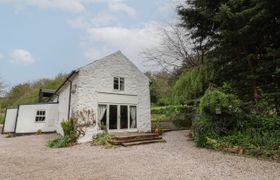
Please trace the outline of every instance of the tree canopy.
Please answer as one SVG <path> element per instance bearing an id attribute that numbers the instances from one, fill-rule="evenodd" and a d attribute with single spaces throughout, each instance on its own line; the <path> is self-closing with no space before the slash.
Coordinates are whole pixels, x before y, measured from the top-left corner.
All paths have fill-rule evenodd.
<path id="1" fill-rule="evenodd" d="M 195 48 L 204 50 L 215 70 L 216 76 L 215 83 L 221 85 L 225 82 L 229 83 L 236 91 L 242 100 L 257 103 L 262 97 L 266 96 L 279 107 L 279 80 L 280 76 L 279 72 L 280 62 L 280 2 L 271 0 L 219 0 L 215 1 L 209 0 L 188 0 L 185 6 L 178 7 L 177 11 L 181 21 L 181 26 L 187 28 L 191 33 L 191 38 L 198 44 Z"/>

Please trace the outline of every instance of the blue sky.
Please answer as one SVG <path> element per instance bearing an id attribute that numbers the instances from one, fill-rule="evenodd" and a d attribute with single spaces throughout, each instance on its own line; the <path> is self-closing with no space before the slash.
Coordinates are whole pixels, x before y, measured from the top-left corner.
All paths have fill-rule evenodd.
<path id="1" fill-rule="evenodd" d="M 18 83 L 34 80 L 41 78 L 49 78 L 53 77 L 59 73 L 66 73 L 78 67 L 116 51 L 120 50 L 138 66 L 143 71 L 152 69 L 152 67 L 144 66 L 141 53 L 145 49 L 154 47 L 161 43 L 161 40 L 158 32 L 161 27 L 172 22 L 176 18 L 175 9 L 177 0 L 54 0 L 0 0 L 0 73 L 1 78 L 9 87 Z"/>

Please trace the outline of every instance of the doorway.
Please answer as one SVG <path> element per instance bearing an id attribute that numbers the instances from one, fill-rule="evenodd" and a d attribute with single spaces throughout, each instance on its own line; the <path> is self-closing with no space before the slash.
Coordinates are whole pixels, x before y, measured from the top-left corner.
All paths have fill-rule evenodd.
<path id="1" fill-rule="evenodd" d="M 137 127 L 137 116 L 136 111 L 137 109 L 135 105 L 121 104 L 99 104 L 98 108 L 98 114 L 100 122 L 106 126 L 108 130 L 121 130 L 136 129 Z"/>

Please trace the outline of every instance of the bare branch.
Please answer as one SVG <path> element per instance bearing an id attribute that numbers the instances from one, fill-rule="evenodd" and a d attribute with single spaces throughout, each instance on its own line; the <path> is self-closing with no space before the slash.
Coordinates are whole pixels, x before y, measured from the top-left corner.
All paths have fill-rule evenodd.
<path id="1" fill-rule="evenodd" d="M 198 61 L 196 57 L 197 53 L 193 48 L 196 44 L 191 39 L 188 32 L 184 28 L 177 26 L 173 25 L 169 25 L 161 30 L 162 42 L 159 46 L 150 49 L 146 49 L 142 54 L 145 60 L 145 64 L 151 66 L 161 66 L 164 70 L 169 71 L 180 68 L 183 66 L 186 68 L 190 68 L 194 67 L 198 65 Z"/>

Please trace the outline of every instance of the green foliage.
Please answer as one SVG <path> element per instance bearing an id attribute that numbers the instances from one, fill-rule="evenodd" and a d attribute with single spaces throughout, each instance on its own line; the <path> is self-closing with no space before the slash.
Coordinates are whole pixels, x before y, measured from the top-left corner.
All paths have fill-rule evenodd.
<path id="1" fill-rule="evenodd" d="M 240 102 L 237 97 L 232 94 L 227 94 L 217 89 L 213 88 L 209 88 L 200 100 L 199 109 L 199 113 L 201 114 L 206 113 L 214 115 L 217 114 L 216 110 L 217 111 L 222 111 L 218 113 L 227 113 L 230 114 L 238 113 L 241 111 L 240 108 Z"/>
<path id="2" fill-rule="evenodd" d="M 152 118 L 153 121 L 172 121 L 175 117 L 178 114 L 186 112 L 187 106 L 181 105 L 170 105 L 168 106 L 155 106 L 151 108 Z"/>
<path id="3" fill-rule="evenodd" d="M 185 111 L 187 107 L 188 106 L 182 105 L 170 105 L 168 106 L 155 106 L 151 108 L 151 113 L 154 114 L 172 114 L 181 113 Z"/>
<path id="4" fill-rule="evenodd" d="M 0 124 L 3 124 L 4 122 L 4 114 L 0 112 Z"/>
<path id="5" fill-rule="evenodd" d="M 159 71 L 161 72 L 156 72 L 150 73 L 152 72 L 146 72 L 145 74 L 150 80 L 150 89 L 151 103 L 154 104 L 161 105 L 165 105 L 170 104 L 171 90 L 172 80 L 171 80 L 173 76 L 172 74 L 164 71 Z"/>
<path id="6" fill-rule="evenodd" d="M 172 88 L 172 99 L 173 103 L 178 104 L 186 104 L 186 100 L 187 101 L 191 99 L 195 99 L 201 97 L 208 86 L 210 82 L 214 75 L 213 70 L 212 70 L 208 67 L 204 65 L 204 66 L 194 68 L 187 71 L 181 75 Z"/>
<path id="7" fill-rule="evenodd" d="M 48 146 L 52 148 L 60 148 L 69 146 L 77 142 L 77 140 L 79 136 L 75 130 L 75 121 L 74 119 L 70 119 L 68 120 L 64 120 L 61 122 L 61 126 L 63 130 L 64 134 L 65 135 L 58 138 L 51 140 L 48 141 Z"/>
<path id="8" fill-rule="evenodd" d="M 113 146 L 109 143 L 109 140 L 111 140 L 111 135 L 109 133 L 103 132 L 104 133 L 97 134 L 96 137 L 93 138 L 92 143 L 94 145 L 104 146 L 105 148 L 109 148 Z"/>
<path id="9" fill-rule="evenodd" d="M 207 147 L 207 137 L 212 136 L 214 136 L 215 132 L 214 134 L 213 128 L 211 123 L 208 119 L 203 116 L 198 115 L 194 120 L 192 124 L 192 131 L 194 138 L 194 140 L 197 146 L 200 147 Z"/>
<path id="10" fill-rule="evenodd" d="M 205 93 L 203 97 L 200 100 L 199 109 L 199 113 L 201 117 L 203 116 L 211 125 L 214 132 L 220 134 L 227 134 L 231 131 L 235 129 L 237 123 L 237 119 L 239 118 L 241 110 L 240 107 L 240 102 L 237 97 L 232 94 L 226 93 L 214 88 L 209 88 Z"/>
<path id="11" fill-rule="evenodd" d="M 186 127 L 190 127 L 192 123 L 192 120 L 194 116 L 194 113 L 195 111 L 193 106 L 179 105 L 172 105 L 168 106 L 162 106 L 152 107 L 151 111 L 152 113 L 152 121 L 158 123 L 152 123 L 155 124 L 159 123 L 159 121 L 172 121 L 175 126 L 179 128 Z"/>
<path id="12" fill-rule="evenodd" d="M 204 147 L 218 150 L 222 150 L 234 153 L 239 153 L 258 157 L 280 159 L 279 149 L 280 143 L 280 118 L 275 115 L 271 116 L 257 115 L 253 113 L 245 116 L 240 116 L 240 102 L 230 94 L 227 94 L 216 89 L 209 89 L 201 99 L 201 102 L 199 110 L 200 113 L 193 122 L 192 130 L 195 142 L 198 147 Z M 218 121 L 227 122 L 233 118 L 234 124 L 231 120 L 231 127 L 226 124 L 225 128 L 223 123 L 217 123 Z M 217 115 L 215 109 L 217 105 L 222 108 L 221 114 Z M 220 118 L 226 115 L 225 118 Z M 223 130 L 221 134 L 221 129 Z"/>
<path id="13" fill-rule="evenodd" d="M 230 83 L 241 100 L 256 103 L 263 95 L 268 95 L 270 107 L 277 110 L 278 115 L 280 112 L 279 88 L 280 82 L 279 64 L 280 60 L 279 52 L 280 46 L 280 36 L 279 31 L 280 25 L 279 21 L 280 13 L 279 14 L 280 5 L 280 1 L 262 0 L 248 0 L 244 1 L 236 0 L 219 0 L 215 1 L 203 0 L 195 0 L 191 1 L 186 1 L 186 4 L 177 8 L 177 12 L 181 20 L 180 25 L 189 30 L 191 37 L 196 43 L 195 50 L 204 54 L 211 58 L 210 64 L 215 72 L 215 79 L 212 80 L 217 84 L 221 85 L 225 82 Z"/>
<path id="14" fill-rule="evenodd" d="M 69 145 L 71 142 L 71 138 L 68 136 L 65 136 L 61 137 L 51 140 L 48 141 L 48 146 L 52 148 L 61 148 L 69 146 Z"/>
<path id="15" fill-rule="evenodd" d="M 75 130 L 75 120 L 71 118 L 72 119 L 67 120 L 63 120 L 61 123 L 61 126 L 63 130 L 64 134 L 64 136 L 66 136 L 70 138 L 70 142 L 75 143 L 77 140 L 79 136 Z"/>
<path id="16" fill-rule="evenodd" d="M 3 98 L 0 102 L 0 107 L 4 108 L 9 107 L 15 107 L 19 104 L 32 103 L 34 103 L 38 101 L 38 97 L 39 91 L 41 88 L 52 89 L 57 89 L 62 83 L 65 79 L 66 75 L 61 74 L 52 79 L 44 79 L 38 80 L 32 83 L 27 83 L 19 84 L 11 88 L 11 89 Z"/>

